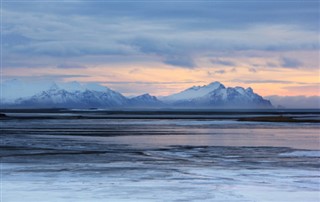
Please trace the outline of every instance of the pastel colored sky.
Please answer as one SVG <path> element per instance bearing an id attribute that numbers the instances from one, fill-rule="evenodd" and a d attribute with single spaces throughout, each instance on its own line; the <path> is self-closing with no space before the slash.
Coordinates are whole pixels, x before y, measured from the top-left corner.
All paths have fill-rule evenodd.
<path id="1" fill-rule="evenodd" d="M 286 0 L 272 1 L 157 1 L 92 1 L 86 0 L 58 1 L 34 1 L 2 1 L 2 66 L 2 74 L 4 79 L 46 80 L 63 81 L 99 82 L 126 95 L 135 95 L 147 92 L 156 95 L 167 95 L 194 85 L 202 85 L 218 80 L 227 86 L 251 87 L 260 95 L 303 95 L 307 96 L 320 95 L 319 49 L 320 25 L 320 1 L 305 0 L 301 1 Z"/>

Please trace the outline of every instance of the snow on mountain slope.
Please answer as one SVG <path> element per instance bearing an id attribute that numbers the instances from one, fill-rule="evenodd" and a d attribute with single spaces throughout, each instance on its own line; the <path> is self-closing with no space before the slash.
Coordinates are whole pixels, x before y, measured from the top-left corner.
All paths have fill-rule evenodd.
<path id="1" fill-rule="evenodd" d="M 107 88 L 103 88 L 103 91 L 99 91 L 86 89 L 82 89 L 71 92 L 64 89 L 61 89 L 58 85 L 54 84 L 50 89 L 37 94 L 29 98 L 21 98 L 16 100 L 15 104 L 27 106 L 31 106 L 64 107 L 113 107 L 122 106 L 126 104 L 127 100 L 124 96 L 119 93 L 114 91 Z"/>
<path id="2" fill-rule="evenodd" d="M 167 102 L 172 102 L 184 100 L 189 100 L 200 97 L 204 96 L 220 87 L 225 87 L 219 82 L 213 82 L 209 84 L 202 86 L 194 86 L 183 91 L 175 94 L 164 97 L 162 99 Z"/>
<path id="3" fill-rule="evenodd" d="M 129 99 L 128 106 L 133 107 L 161 107 L 166 105 L 155 97 L 156 96 L 151 96 L 151 95 L 147 93 L 145 94 L 131 98 Z"/>
<path id="4" fill-rule="evenodd" d="M 229 87 L 227 88 L 222 84 L 218 82 L 214 82 L 208 85 L 193 87 L 185 90 L 179 93 L 168 96 L 163 98 L 163 100 L 168 102 L 175 106 L 190 107 L 208 107 L 213 108 L 217 107 L 240 108 L 254 108 L 261 107 L 263 108 L 268 107 L 272 107 L 270 101 L 264 99 L 259 95 L 253 92 L 254 91 L 250 88 L 245 89 L 241 87 L 237 87 L 233 88 Z"/>
<path id="5" fill-rule="evenodd" d="M 70 92 L 82 91 L 83 92 L 87 90 L 102 91 L 104 91 L 109 88 L 107 88 L 97 83 L 91 83 L 79 84 L 81 83 L 75 81 L 71 82 L 58 82 L 58 83 L 51 81 L 27 81 L 16 79 L 10 79 L 12 80 L 7 80 L 3 82 L 0 84 L 1 92 L 1 101 L 5 103 L 10 102 L 8 103 L 12 102 L 17 99 L 22 98 L 30 97 L 43 91 L 46 91 L 55 85 L 59 88 L 67 91 Z"/>
<path id="6" fill-rule="evenodd" d="M 245 89 L 241 87 L 227 88 L 219 82 L 215 82 L 202 86 L 195 86 L 187 89 L 179 93 L 164 97 L 160 101 L 156 97 L 148 94 L 144 94 L 133 98 L 128 98 L 119 93 L 101 85 L 96 83 L 81 84 L 77 82 L 59 83 L 51 83 L 50 87 L 46 84 L 40 87 L 37 86 L 33 91 L 28 91 L 28 87 L 24 86 L 23 82 L 15 80 L 2 84 L 7 92 L 6 96 L 1 97 L 1 102 L 9 106 L 30 107 L 54 107 L 77 108 L 102 108 L 123 107 L 128 108 L 137 107 L 141 108 L 146 107 L 152 107 L 157 108 L 161 107 L 196 108 L 218 108 L 222 107 L 233 108 L 259 108 L 272 107 L 270 101 L 264 99 L 250 88 Z M 30 84 L 29 89 L 35 86 Z M 38 90 L 37 94 L 32 92 Z M 13 93 L 18 98 L 14 98 Z M 11 94 L 8 94 L 9 89 Z M 34 93 L 28 96 L 26 95 Z"/>
<path id="7" fill-rule="evenodd" d="M 270 101 L 264 99 L 260 96 L 252 91 L 252 89 L 250 88 L 245 89 L 241 87 L 232 88 L 228 87 L 229 88 L 222 88 L 215 90 L 207 95 L 198 99 L 202 101 L 203 105 L 204 104 L 220 106 L 233 107 L 247 108 L 264 107 L 270 107 L 272 106 L 270 102 Z"/>

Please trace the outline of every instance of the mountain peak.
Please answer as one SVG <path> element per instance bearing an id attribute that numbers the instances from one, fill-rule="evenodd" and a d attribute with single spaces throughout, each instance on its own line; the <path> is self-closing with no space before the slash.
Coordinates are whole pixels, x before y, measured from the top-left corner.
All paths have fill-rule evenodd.
<path id="1" fill-rule="evenodd" d="M 140 95 L 130 99 L 136 99 L 151 100 L 157 100 L 157 98 L 156 97 L 149 94 L 150 93 L 147 93 Z"/>
<path id="2" fill-rule="evenodd" d="M 250 87 L 249 86 L 246 90 L 246 92 L 251 93 L 253 93 L 253 89 Z"/>
<path id="3" fill-rule="evenodd" d="M 41 89 L 31 97 L 27 96 L 18 98 L 18 101 L 12 99 L 6 102 L 18 105 L 32 106 L 77 107 L 143 107 L 162 107 L 166 106 L 189 107 L 211 107 L 215 108 L 220 107 L 245 107 L 249 108 L 256 107 L 272 107 L 270 101 L 264 99 L 259 95 L 253 92 L 253 89 L 249 87 L 245 88 L 239 86 L 226 88 L 222 83 L 216 81 L 205 85 L 192 87 L 175 94 L 164 97 L 160 100 L 153 96 L 147 93 L 131 98 L 125 97 L 119 93 L 97 83 L 89 83 L 81 84 L 77 82 L 59 83 L 51 83 L 47 82 L 46 85 L 33 85 L 36 87 L 41 87 Z M 8 86 L 5 86 L 8 92 L 12 91 Z M 25 86 L 27 85 L 13 85 L 17 87 Z M 22 89 L 22 93 L 27 90 Z"/>
<path id="4" fill-rule="evenodd" d="M 206 87 L 216 86 L 223 85 L 223 84 L 217 81 L 213 81 L 215 82 L 212 82 L 205 86 L 208 86 Z"/>
<path id="5" fill-rule="evenodd" d="M 49 91 L 56 91 L 60 89 L 58 85 L 54 82 L 52 82 L 54 83 L 50 86 Z"/>
<path id="6" fill-rule="evenodd" d="M 194 86 L 178 93 L 166 97 L 163 99 L 170 101 L 183 100 L 187 100 L 196 98 L 204 96 L 211 92 L 220 88 L 225 88 L 225 86 L 219 82 L 215 81 L 207 85 L 201 86 Z"/>
<path id="7" fill-rule="evenodd" d="M 149 94 L 150 93 L 147 93 L 131 98 L 129 101 L 131 107 L 156 107 L 163 106 L 163 103 L 156 98 L 156 97 Z"/>
<path id="8" fill-rule="evenodd" d="M 154 97 L 152 96 L 148 93 L 143 94 L 136 97 Z"/>
<path id="9" fill-rule="evenodd" d="M 163 100 L 175 105 L 184 106 L 189 107 L 187 106 L 195 107 L 193 106 L 220 107 L 231 107 L 238 108 L 263 107 L 272 107 L 271 103 L 253 92 L 252 88 L 245 89 L 239 86 L 235 87 L 230 87 L 226 88 L 222 83 L 216 81 L 207 85 L 201 86 L 196 86 L 192 87 L 180 92 L 163 98 Z"/>
<path id="10" fill-rule="evenodd" d="M 205 86 L 207 88 L 209 88 L 213 90 L 216 89 L 221 88 L 225 88 L 225 86 L 221 83 L 217 81 L 213 82 Z"/>

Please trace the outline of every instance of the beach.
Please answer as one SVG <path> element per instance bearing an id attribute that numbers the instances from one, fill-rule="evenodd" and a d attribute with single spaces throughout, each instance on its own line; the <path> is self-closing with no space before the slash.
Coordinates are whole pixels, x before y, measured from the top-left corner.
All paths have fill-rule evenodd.
<path id="1" fill-rule="evenodd" d="M 3 111 L 9 118 L 2 120 L 1 151 L 1 171 L 2 201 L 204 201 L 320 201 L 320 149 L 319 134 L 320 124 L 315 122 L 278 122 L 238 121 L 242 117 L 276 116 L 267 112 L 216 113 L 193 112 L 183 113 L 147 113 L 123 112 L 119 113 L 82 111 L 35 112 Z M 318 119 L 319 113 L 309 112 L 302 113 L 286 112 L 284 116 Z"/>

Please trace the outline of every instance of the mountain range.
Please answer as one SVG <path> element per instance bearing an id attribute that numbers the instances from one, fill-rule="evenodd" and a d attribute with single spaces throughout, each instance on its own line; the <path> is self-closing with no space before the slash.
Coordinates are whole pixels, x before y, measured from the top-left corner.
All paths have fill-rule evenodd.
<path id="1" fill-rule="evenodd" d="M 270 101 L 255 93 L 252 88 L 234 87 L 225 87 L 221 82 L 213 82 L 207 85 L 201 86 L 194 86 L 178 93 L 163 97 L 158 98 L 149 94 L 145 94 L 130 98 L 125 96 L 120 93 L 98 84 L 81 84 L 77 82 L 58 84 L 53 83 L 52 85 L 43 87 L 33 94 L 28 96 L 22 93 L 19 97 L 19 92 L 15 88 L 19 87 L 22 88 L 26 87 L 19 86 L 15 81 L 2 86 L 3 91 L 1 99 L 2 105 L 6 107 L 36 107 L 49 108 L 53 107 L 72 108 L 271 108 L 272 105 Z"/>

